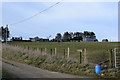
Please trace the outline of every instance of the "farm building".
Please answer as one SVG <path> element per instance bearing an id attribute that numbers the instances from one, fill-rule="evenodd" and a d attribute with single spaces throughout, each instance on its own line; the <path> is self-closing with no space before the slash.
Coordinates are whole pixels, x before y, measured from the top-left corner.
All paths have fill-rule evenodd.
<path id="1" fill-rule="evenodd" d="M 84 35 L 81 37 L 83 37 L 83 41 L 90 41 L 97 42 L 98 40 L 96 38 L 95 33 L 92 32 L 84 31 Z"/>
<path id="2" fill-rule="evenodd" d="M 37 37 L 33 37 L 35 38 L 29 38 L 30 41 L 34 42 L 39 41 L 44 42 L 48 42 L 49 40 L 50 39 L 45 39 Z"/>
<path id="3" fill-rule="evenodd" d="M 11 37 L 13 38 L 9 41 L 14 41 L 25 42 L 32 42 L 29 40 L 23 40 L 22 37 Z"/>
<path id="4" fill-rule="evenodd" d="M 22 41 L 22 37 L 12 37 L 11 41 Z"/>
<path id="5" fill-rule="evenodd" d="M 29 38 L 29 40 L 33 42 L 38 41 L 39 41 L 39 37 L 35 37 L 33 38 Z"/>

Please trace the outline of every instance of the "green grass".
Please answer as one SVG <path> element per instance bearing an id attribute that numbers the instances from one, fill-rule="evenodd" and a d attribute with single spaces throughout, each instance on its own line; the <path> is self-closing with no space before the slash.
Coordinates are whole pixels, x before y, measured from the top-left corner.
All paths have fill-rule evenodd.
<path id="1" fill-rule="evenodd" d="M 73 52 L 77 50 L 78 49 L 82 49 L 86 48 L 89 54 L 90 53 L 94 51 L 102 50 L 102 51 L 110 49 L 112 49 L 118 46 L 118 42 L 59 42 L 61 43 L 55 42 L 13 42 L 8 44 L 14 45 L 18 45 L 24 47 L 28 47 L 29 46 L 31 48 L 41 48 L 54 49 L 55 47 L 59 50 L 56 51 L 61 52 L 62 52 L 63 49 L 67 49 L 69 47 L 72 52 L 73 50 Z"/>
<path id="2" fill-rule="evenodd" d="M 45 48 L 47 48 L 47 52 L 50 53 L 50 49 L 53 49 L 53 53 L 55 48 L 57 48 L 57 54 L 60 55 L 64 55 L 64 49 L 66 49 L 66 53 L 67 53 L 67 49 L 69 46 L 70 50 L 70 56 L 75 58 L 78 59 L 79 59 L 79 52 L 76 51 L 79 49 L 83 49 L 81 50 L 86 49 L 87 51 L 87 57 L 91 62 L 95 63 L 96 60 L 96 63 L 100 63 L 99 62 L 107 60 L 109 55 L 108 56 L 109 52 L 108 50 L 113 49 L 117 47 L 118 47 L 118 42 L 12 42 L 8 44 L 12 45 L 16 45 L 20 46 L 24 48 L 28 48 L 28 46 L 31 50 L 32 49 L 36 48 L 41 49 L 41 47 L 44 52 Z M 102 57 L 102 61 L 101 59 Z"/>
<path id="3" fill-rule="evenodd" d="M 45 69 L 67 73 L 78 75 L 83 75 L 96 76 L 94 68 L 96 63 L 100 63 L 109 59 L 109 51 L 107 50 L 113 49 L 119 46 L 118 44 L 120 43 L 116 42 L 64 42 L 60 43 L 56 42 L 11 42 L 7 44 L 13 45 L 17 45 L 19 46 L 18 48 L 14 47 L 8 47 L 8 49 L 7 50 L 3 49 L 3 57 L 7 59 L 11 59 L 12 60 L 26 63 L 30 65 L 31 65 Z M 41 48 L 44 50 L 44 48 L 48 48 L 47 49 L 49 55 L 50 48 L 51 49 L 57 48 L 57 54 L 62 55 L 65 48 L 67 50 L 68 46 L 70 49 L 70 57 L 77 59 L 79 61 L 79 52 L 77 52 L 78 49 L 82 49 L 86 48 L 87 52 L 87 56 L 88 64 L 86 65 L 78 63 L 80 62 L 75 62 L 73 59 L 69 59 L 57 56 L 45 55 L 40 55 L 42 54 L 39 52 L 36 52 L 35 53 L 34 48 L 42 49 Z M 115 69 L 112 73 L 108 68 L 108 72 L 107 70 L 103 70 L 103 71 L 104 72 L 97 76 L 99 77 L 99 76 L 104 73 L 104 76 L 102 77 L 111 77 L 112 74 L 112 78 L 115 78 L 117 73 L 120 73 L 120 72 L 115 73 L 117 72 L 115 71 L 119 71 Z M 29 47 L 31 51 L 29 53 L 28 47 Z M 18 49 L 21 47 L 22 47 L 22 49 Z M 113 74 L 114 73 L 116 74 Z"/>
<path id="4" fill-rule="evenodd" d="M 60 49 L 65 48 L 69 47 L 73 49 L 73 50 L 77 48 L 88 48 L 94 50 L 99 48 L 104 49 L 108 49 L 113 48 L 117 46 L 118 46 L 118 42 L 11 42 L 8 44 L 16 45 L 27 46 L 34 47 L 38 47 L 43 48 L 41 47 L 46 48 L 44 47 L 48 48 L 52 48 L 50 47 L 55 48 L 53 47 L 62 48 Z M 91 47 L 92 46 L 94 47 Z"/>

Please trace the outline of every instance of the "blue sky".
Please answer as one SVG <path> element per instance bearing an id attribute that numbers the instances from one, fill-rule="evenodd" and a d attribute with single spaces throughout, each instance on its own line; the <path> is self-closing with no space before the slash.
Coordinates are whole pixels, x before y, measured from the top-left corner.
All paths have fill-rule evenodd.
<path id="1" fill-rule="evenodd" d="M 19 24 L 9 26 L 11 32 L 11 36 L 21 36 L 26 39 L 30 38 L 28 37 L 33 37 L 38 36 L 44 38 L 48 37 L 49 35 L 53 36 L 50 38 L 54 38 L 57 33 L 62 33 L 62 34 L 67 31 L 70 32 L 74 32 L 78 31 L 80 32 L 87 31 L 91 31 L 95 32 L 96 35 L 98 40 L 100 41 L 105 38 L 107 38 L 111 41 L 118 41 L 118 3 L 116 2 L 63 2 L 59 4 L 45 12 L 27 21 L 23 22 Z M 5 2 L 3 3 L 2 4 L 2 23 L 1 25 L 5 26 L 6 24 L 10 25 L 9 24 L 15 23 L 19 21 L 29 17 L 41 11 L 54 4 L 56 3 L 54 2 Z"/>

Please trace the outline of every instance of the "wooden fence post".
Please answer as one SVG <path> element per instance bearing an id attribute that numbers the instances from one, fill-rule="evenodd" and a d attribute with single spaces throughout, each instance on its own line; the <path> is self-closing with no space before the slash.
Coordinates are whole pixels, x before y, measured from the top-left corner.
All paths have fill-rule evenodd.
<path id="1" fill-rule="evenodd" d="M 84 50 L 84 64 L 87 64 L 88 60 L 87 62 L 87 56 L 86 58 L 87 53 L 86 52 L 86 47 Z"/>
<path id="2" fill-rule="evenodd" d="M 82 62 L 82 52 L 80 50 L 80 65 Z"/>
<path id="3" fill-rule="evenodd" d="M 110 49 L 109 52 L 109 60 L 110 68 L 114 67 L 113 66 L 112 59 L 112 49 Z"/>
<path id="4" fill-rule="evenodd" d="M 68 59 L 69 57 L 70 53 L 69 55 L 70 50 L 68 46 L 67 57 Z"/>
<path id="5" fill-rule="evenodd" d="M 52 56 L 52 49 L 50 49 L 50 53 Z"/>
<path id="6" fill-rule="evenodd" d="M 66 50 L 64 48 L 64 58 L 66 57 L 66 53 L 65 55 Z"/>
<path id="7" fill-rule="evenodd" d="M 57 53 L 57 49 L 55 47 L 55 56 Z"/>
<path id="8" fill-rule="evenodd" d="M 77 52 L 79 52 L 79 62 L 81 65 L 82 61 L 82 54 L 83 50 L 82 49 L 78 49 Z"/>

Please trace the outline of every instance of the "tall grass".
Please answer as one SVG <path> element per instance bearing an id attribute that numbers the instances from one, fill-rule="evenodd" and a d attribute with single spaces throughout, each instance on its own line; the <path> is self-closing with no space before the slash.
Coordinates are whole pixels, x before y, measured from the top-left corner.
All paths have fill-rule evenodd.
<path id="1" fill-rule="evenodd" d="M 98 42 L 92 43 L 94 42 L 83 42 L 77 43 L 72 42 L 72 43 L 67 42 L 63 43 L 51 42 L 11 42 L 13 43 L 9 43 L 9 45 L 3 45 L 3 57 L 9 59 L 11 59 L 17 61 L 23 62 L 28 64 L 31 65 L 42 68 L 50 70 L 52 70 L 67 73 L 79 75 L 95 75 L 94 68 L 95 64 L 98 63 L 102 62 L 108 59 L 109 58 L 108 55 L 109 54 L 108 50 L 111 49 L 112 49 L 118 46 L 118 43 L 111 43 L 103 42 L 105 43 Z M 40 48 L 47 48 L 49 53 L 50 48 L 51 49 L 57 48 L 57 54 L 63 54 L 63 50 L 68 48 L 69 47 L 70 49 L 70 55 L 71 55 L 69 59 L 64 57 L 63 55 L 52 55 L 48 53 L 47 54 L 43 51 L 41 54 Z M 87 59 L 88 63 L 86 64 L 80 64 L 79 61 L 79 52 L 76 51 L 79 49 L 83 49 L 86 48 L 87 52 Z M 117 77 L 113 74 L 111 74 L 113 78 Z M 109 74 L 108 76 L 110 77 Z M 29 46 L 29 50 L 28 48 Z M 111 71 L 110 73 L 112 73 Z M 35 49 L 36 48 L 38 49 Z"/>
<path id="2" fill-rule="evenodd" d="M 76 51 L 79 49 L 83 49 L 81 50 L 86 49 L 87 51 L 87 57 L 90 62 L 94 63 L 98 63 L 102 61 L 104 61 L 108 59 L 109 51 L 107 50 L 114 49 L 116 47 L 118 47 L 118 43 L 116 42 L 13 42 L 8 44 L 13 45 L 17 45 L 24 48 L 28 48 L 29 47 L 31 49 L 37 48 L 41 49 L 42 48 L 44 52 L 45 47 L 46 49 L 47 47 L 47 53 L 50 53 L 50 49 L 53 49 L 53 53 L 55 48 L 57 48 L 57 55 L 64 55 L 64 48 L 66 51 L 67 54 L 67 49 L 69 46 L 70 50 L 70 57 L 75 57 L 73 58 L 79 59 L 79 52 Z M 98 58 L 100 59 L 97 59 Z"/>

